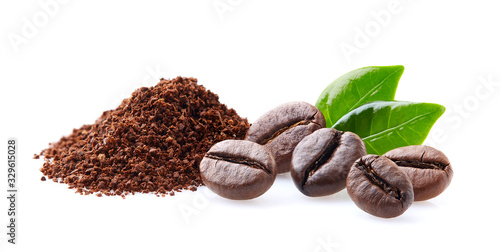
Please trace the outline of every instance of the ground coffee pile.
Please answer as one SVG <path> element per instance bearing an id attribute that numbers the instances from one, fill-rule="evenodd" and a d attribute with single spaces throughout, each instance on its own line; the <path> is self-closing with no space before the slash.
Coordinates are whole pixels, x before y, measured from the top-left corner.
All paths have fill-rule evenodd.
<path id="1" fill-rule="evenodd" d="M 217 95 L 198 85 L 196 79 L 178 77 L 172 80 L 162 79 L 156 86 L 148 88 L 144 87 L 137 90 L 116 109 L 104 112 L 100 118 L 92 125 L 85 125 L 78 129 L 74 129 L 71 135 L 64 137 L 41 152 L 39 156 L 44 156 L 45 162 L 40 170 L 44 175 L 41 180 L 51 179 L 56 182 L 67 184 L 81 194 L 114 195 L 124 196 L 136 192 L 173 195 L 175 191 L 194 190 L 202 184 L 199 172 L 199 163 L 208 149 L 217 142 L 227 139 L 243 139 L 249 127 L 247 120 L 239 117 L 235 111 L 220 103 Z"/>

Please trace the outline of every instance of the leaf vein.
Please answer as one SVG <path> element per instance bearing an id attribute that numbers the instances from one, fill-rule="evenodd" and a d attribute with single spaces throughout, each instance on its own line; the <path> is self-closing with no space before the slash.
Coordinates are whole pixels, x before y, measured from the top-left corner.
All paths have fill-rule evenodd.
<path id="1" fill-rule="evenodd" d="M 398 128 L 406 125 L 414 121 L 418 120 L 431 114 L 435 112 L 429 112 L 415 117 L 403 123 L 397 125 L 391 128 L 389 128 L 380 132 L 363 138 L 364 142 L 366 140 L 372 139 L 384 134 L 395 131 Z"/>
<path id="2" fill-rule="evenodd" d="M 368 95 L 372 95 L 372 93 L 382 85 L 390 76 L 394 75 L 394 74 L 399 71 L 395 71 L 393 72 L 383 79 L 380 83 L 376 85 L 364 95 L 347 111 L 351 111 L 359 105 Z M 371 80 L 371 74 L 370 76 L 370 82 Z"/>

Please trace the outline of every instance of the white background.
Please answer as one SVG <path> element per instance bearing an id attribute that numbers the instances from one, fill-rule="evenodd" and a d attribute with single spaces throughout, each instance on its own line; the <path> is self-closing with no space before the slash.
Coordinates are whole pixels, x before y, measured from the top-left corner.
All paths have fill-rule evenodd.
<path id="1" fill-rule="evenodd" d="M 463 251 L 500 251 L 499 183 L 500 171 L 498 160 L 500 89 L 500 25 L 499 4 L 495 1 L 286 1 L 209 0 L 205 1 L 76 1 L 59 2 L 41 1 L 3 1 L 0 5 L 0 95 L 1 119 L 0 190 L 6 190 L 6 141 L 8 137 L 18 137 L 19 159 L 18 245 L 12 246 L 6 242 L 7 202 L 3 196 L 0 205 L 0 251 L 220 251 L 397 251 L 434 251 L 459 249 Z M 395 219 L 376 218 L 358 209 L 344 191 L 329 197 L 308 198 L 296 190 L 289 175 L 280 175 L 272 188 L 260 198 L 244 202 L 224 200 L 203 187 L 197 192 L 182 192 L 173 197 L 158 198 L 152 195 L 131 196 L 124 200 L 119 197 L 80 196 L 63 184 L 40 181 L 42 160 L 32 160 L 33 155 L 81 125 L 93 123 L 105 109 L 113 109 L 137 87 L 154 85 L 160 77 L 191 76 L 219 96 L 221 100 L 251 122 L 268 110 L 284 102 L 302 100 L 314 104 L 318 95 L 334 79 L 351 70 L 367 65 L 405 65 L 396 98 L 402 100 L 432 102 L 445 105 L 448 109 L 430 133 L 427 141 L 447 154 L 453 165 L 455 177 L 447 191 L 430 201 L 414 203 L 406 213 Z M 355 50 L 348 55 L 341 50 L 349 45 Z"/>

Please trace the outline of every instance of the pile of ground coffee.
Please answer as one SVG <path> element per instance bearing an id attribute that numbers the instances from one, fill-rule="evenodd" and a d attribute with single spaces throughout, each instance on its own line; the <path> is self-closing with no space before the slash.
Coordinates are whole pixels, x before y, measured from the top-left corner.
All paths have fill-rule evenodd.
<path id="1" fill-rule="evenodd" d="M 243 119 L 233 110 L 220 103 L 217 95 L 198 85 L 196 79 L 178 77 L 171 80 L 162 79 L 157 85 L 149 88 L 144 87 L 137 90 L 115 110 L 105 111 L 93 125 L 85 125 L 78 129 L 74 129 L 71 135 L 62 138 L 57 142 L 52 144 L 35 157 L 44 156 L 45 162 L 40 170 L 44 175 L 41 180 L 51 179 L 55 182 L 66 183 L 79 194 L 116 195 L 124 196 L 136 192 L 173 195 L 174 191 L 194 190 L 202 184 L 199 172 L 199 164 L 204 155 L 213 144 L 226 139 L 243 139 L 249 127 L 247 119 Z"/>

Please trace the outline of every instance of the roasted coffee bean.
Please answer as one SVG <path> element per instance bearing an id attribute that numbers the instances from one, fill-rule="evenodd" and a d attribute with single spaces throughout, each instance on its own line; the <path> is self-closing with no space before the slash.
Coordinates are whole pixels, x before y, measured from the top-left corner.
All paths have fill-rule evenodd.
<path id="1" fill-rule="evenodd" d="M 276 161 L 278 173 L 282 173 L 290 171 L 291 156 L 294 149 L 299 142 L 306 136 L 318 129 L 325 127 L 325 120 L 323 114 L 314 106 L 305 102 L 290 102 L 281 105 L 269 111 L 256 120 L 251 126 L 248 131 L 245 139 L 265 146 L 273 154 Z"/>
<path id="2" fill-rule="evenodd" d="M 276 167 L 274 159 L 271 153 L 262 146 L 253 142 L 241 140 L 225 140 L 212 146 L 200 163 L 200 171 L 201 177 L 205 185 L 214 192 L 223 197 L 231 199 L 240 200 L 256 198 L 266 192 L 274 182 L 276 175 Z"/>
<path id="3" fill-rule="evenodd" d="M 416 145 L 398 148 L 390 151 L 383 155 L 397 164 L 408 176 L 412 183 L 416 202 L 419 201 L 430 199 L 442 193 L 447 188 L 451 181 L 453 176 L 453 170 L 447 157 L 440 151 L 434 148 L 427 146 Z"/>
<path id="4" fill-rule="evenodd" d="M 406 173 L 400 170 L 396 164 L 386 157 L 374 155 L 367 155 L 355 161 L 347 177 L 347 190 L 349 195 L 357 206 L 366 212 L 378 217 L 389 218 L 398 216 L 405 212 L 414 201 L 414 197 L 412 185 Z"/>
<path id="5" fill-rule="evenodd" d="M 354 161 L 366 155 L 366 149 L 362 140 L 355 133 L 338 131 L 332 128 L 322 128 L 305 137 L 296 147 L 292 154 L 291 173 L 294 182 L 297 188 L 304 194 L 308 196 L 323 196 L 333 194 L 345 188 L 347 175 Z"/>

